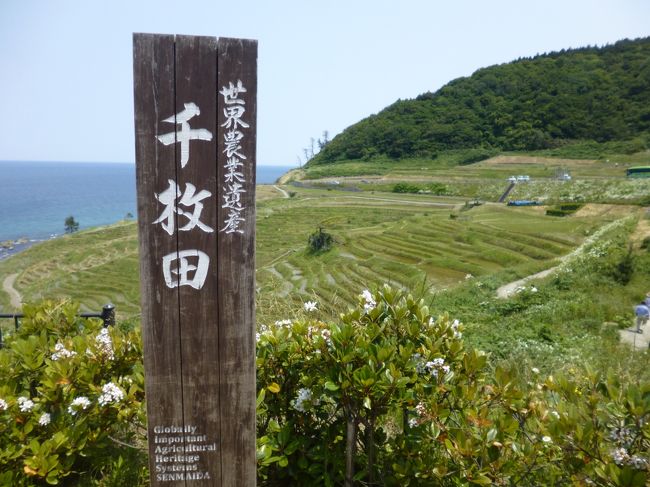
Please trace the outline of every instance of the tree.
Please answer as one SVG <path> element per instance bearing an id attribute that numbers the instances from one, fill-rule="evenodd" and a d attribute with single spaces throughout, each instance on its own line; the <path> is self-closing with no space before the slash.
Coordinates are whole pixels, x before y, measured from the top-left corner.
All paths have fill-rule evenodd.
<path id="1" fill-rule="evenodd" d="M 327 130 L 324 130 L 322 134 L 322 139 L 318 139 L 317 143 L 318 141 L 319 150 L 322 150 L 329 142 L 329 134 Z"/>
<path id="2" fill-rule="evenodd" d="M 319 227 L 317 231 L 311 234 L 308 239 L 308 248 L 310 253 L 316 254 L 328 251 L 332 247 L 334 243 L 334 239 L 332 235 L 328 233 L 323 231 L 322 227 Z"/>
<path id="3" fill-rule="evenodd" d="M 72 233 L 78 230 L 79 228 L 79 222 L 76 221 L 72 215 L 65 219 L 65 232 L 68 233 Z"/>

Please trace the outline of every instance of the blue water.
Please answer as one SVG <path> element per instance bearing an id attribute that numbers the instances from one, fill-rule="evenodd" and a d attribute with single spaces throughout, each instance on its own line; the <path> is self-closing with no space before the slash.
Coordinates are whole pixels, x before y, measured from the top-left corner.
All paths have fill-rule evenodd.
<path id="1" fill-rule="evenodd" d="M 135 165 L 131 164 L 93 163 L 0 161 L 0 241 L 21 239 L 41 240 L 50 238 L 64 233 L 64 221 L 71 214 L 80 225 L 80 229 L 114 223 L 125 218 L 127 214 L 136 215 Z M 270 184 L 292 167 L 257 166 L 257 184 Z"/>

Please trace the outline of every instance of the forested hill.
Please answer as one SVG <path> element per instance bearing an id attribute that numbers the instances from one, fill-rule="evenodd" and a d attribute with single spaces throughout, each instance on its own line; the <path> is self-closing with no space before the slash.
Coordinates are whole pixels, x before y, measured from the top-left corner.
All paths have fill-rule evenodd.
<path id="1" fill-rule="evenodd" d="M 477 147 L 499 150 L 537 150 L 561 146 L 570 142 L 590 140 L 603 142 L 638 138 L 641 149 L 647 145 L 650 132 L 650 38 L 624 40 L 601 48 L 591 47 L 555 52 L 480 69 L 470 76 L 454 80 L 434 93 L 425 93 L 412 100 L 400 101 L 348 128 L 330 142 L 310 161 L 309 165 L 327 163 L 349 159 L 369 159 L 380 154 L 396 158 L 419 156 L 434 157 L 441 151 Z"/>

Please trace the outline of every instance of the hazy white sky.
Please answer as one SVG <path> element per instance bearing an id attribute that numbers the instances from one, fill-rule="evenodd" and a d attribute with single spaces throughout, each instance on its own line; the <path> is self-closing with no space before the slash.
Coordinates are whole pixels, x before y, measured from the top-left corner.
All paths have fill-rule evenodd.
<path id="1" fill-rule="evenodd" d="M 175 1 L 161 0 L 0 0 L 0 44 L 2 48 L 0 128 L 0 160 L 107 161 L 134 162 L 132 71 L 132 32 L 147 32 L 253 38 L 259 40 L 258 137 L 258 165 L 295 165 L 311 137 L 318 138 L 324 129 L 335 135 L 348 126 L 396 101 L 437 89 L 454 78 L 466 76 L 481 67 L 564 48 L 611 43 L 619 39 L 650 36 L 650 2 L 646 0 L 392 0 L 331 0 L 323 1 L 297 0 Z"/>

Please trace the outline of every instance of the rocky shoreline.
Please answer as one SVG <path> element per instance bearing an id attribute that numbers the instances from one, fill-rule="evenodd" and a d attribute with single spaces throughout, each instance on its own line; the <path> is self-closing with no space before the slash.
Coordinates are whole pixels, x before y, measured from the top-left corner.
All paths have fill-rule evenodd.
<path id="1" fill-rule="evenodd" d="M 16 240 L 8 240 L 0 242 L 0 261 L 11 256 L 28 248 L 34 244 L 39 242 L 43 240 L 31 240 L 25 237 L 23 237 Z"/>

